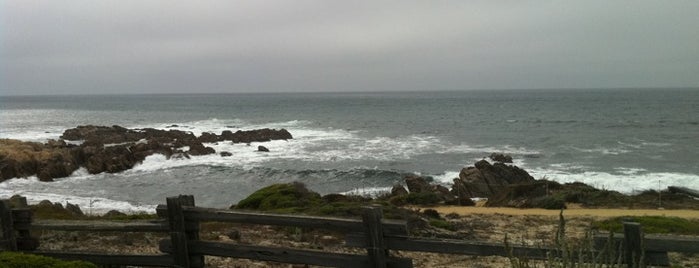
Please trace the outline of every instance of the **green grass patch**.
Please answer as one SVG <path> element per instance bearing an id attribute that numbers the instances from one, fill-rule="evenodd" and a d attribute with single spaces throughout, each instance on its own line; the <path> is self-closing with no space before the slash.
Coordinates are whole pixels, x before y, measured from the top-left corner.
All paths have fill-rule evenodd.
<path id="1" fill-rule="evenodd" d="M 433 205 L 437 204 L 441 201 L 437 194 L 433 192 L 421 192 L 419 193 L 411 193 L 406 196 L 406 201 L 408 204 L 419 205 Z"/>
<path id="2" fill-rule="evenodd" d="M 246 198 L 240 201 L 235 207 L 239 209 L 249 209 L 265 211 L 286 212 L 298 212 L 295 208 L 314 206 L 321 203 L 321 199 L 320 195 L 307 189 L 303 184 L 294 182 L 285 184 L 274 184 L 258 190 Z"/>
<path id="3" fill-rule="evenodd" d="M 454 231 L 457 229 L 449 222 L 444 220 L 436 219 L 432 219 L 429 221 L 429 225 L 438 228 L 446 229 L 449 230 Z"/>
<path id="4" fill-rule="evenodd" d="M 98 268 L 94 264 L 82 261 L 64 261 L 48 257 L 14 252 L 0 252 L 0 268 Z"/>
<path id="5" fill-rule="evenodd" d="M 593 228 L 615 232 L 623 232 L 623 226 L 622 221 L 631 221 L 640 223 L 644 233 L 665 234 L 699 235 L 699 220 L 692 220 L 676 217 L 652 216 L 622 217 L 624 216 L 595 222 L 592 224 Z"/>

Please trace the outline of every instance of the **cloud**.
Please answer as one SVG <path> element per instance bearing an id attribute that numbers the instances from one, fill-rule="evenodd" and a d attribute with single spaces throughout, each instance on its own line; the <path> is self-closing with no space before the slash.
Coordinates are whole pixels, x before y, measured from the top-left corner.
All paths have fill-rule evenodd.
<path id="1" fill-rule="evenodd" d="M 210 92 L 426 90 L 499 88 L 640 87 L 699 86 L 699 34 L 696 30 L 699 1 L 613 1 L 557 2 L 535 1 L 342 1 L 204 1 L 190 2 L 168 1 L 4 1 L 2 7 L 0 51 L 2 76 L 1 94 L 164 93 Z"/>

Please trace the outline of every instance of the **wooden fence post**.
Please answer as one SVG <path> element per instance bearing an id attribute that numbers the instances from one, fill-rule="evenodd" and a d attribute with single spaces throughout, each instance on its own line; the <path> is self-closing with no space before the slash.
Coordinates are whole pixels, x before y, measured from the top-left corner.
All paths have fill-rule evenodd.
<path id="1" fill-rule="evenodd" d="M 170 230 L 170 235 L 172 243 L 172 253 L 176 267 L 186 268 L 190 268 L 190 264 L 185 224 L 182 203 L 183 199 L 176 197 L 169 197 L 165 200 L 167 201 L 168 219 Z"/>
<path id="2" fill-rule="evenodd" d="M 632 222 L 623 222 L 624 238 L 624 255 L 626 263 L 628 268 L 640 267 L 641 263 L 645 261 L 642 257 L 643 256 L 642 239 L 642 233 L 640 223 Z"/>
<path id="3" fill-rule="evenodd" d="M 25 251 L 28 250 L 36 250 L 39 246 L 39 240 L 31 235 L 31 229 L 33 218 L 33 212 L 28 208 L 26 207 L 24 208 L 13 209 L 12 211 L 14 223 L 14 227 L 17 232 L 16 242 L 17 244 L 17 249 Z"/>
<path id="4" fill-rule="evenodd" d="M 14 223 L 11 210 L 9 204 L 9 200 L 2 200 L 0 203 L 0 216 L 2 232 L 2 239 L 7 242 L 7 250 L 13 251 L 17 251 L 16 237 L 14 227 Z"/>
<path id="5" fill-rule="evenodd" d="M 367 250 L 370 262 L 370 267 L 379 268 L 383 268 L 387 267 L 387 263 L 388 255 L 384 238 L 381 220 L 383 215 L 380 207 L 368 207 L 364 209 L 362 216 L 363 221 L 366 232 L 367 246 Z"/>
<path id="6" fill-rule="evenodd" d="M 185 233 L 189 241 L 195 241 L 199 240 L 200 225 L 199 221 L 192 221 L 185 219 L 186 225 L 186 229 Z M 194 268 L 199 268 L 204 267 L 205 263 L 203 255 L 189 255 L 190 262 L 190 266 Z M 194 195 L 180 195 L 179 197 L 183 206 L 195 207 Z"/>

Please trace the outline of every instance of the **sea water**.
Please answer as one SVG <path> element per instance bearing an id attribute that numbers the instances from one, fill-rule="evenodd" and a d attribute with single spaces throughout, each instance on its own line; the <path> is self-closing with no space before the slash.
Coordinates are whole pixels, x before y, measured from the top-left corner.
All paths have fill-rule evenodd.
<path id="1" fill-rule="evenodd" d="M 496 152 L 511 154 L 516 165 L 526 170 L 537 179 L 544 178 L 560 182 L 583 182 L 596 187 L 628 193 L 676 185 L 699 189 L 699 89 L 514 90 L 432 92 L 230 94 L 53 96 L 0 96 L 0 137 L 31 141 L 58 139 L 64 130 L 81 125 L 118 125 L 130 128 L 176 129 L 195 133 L 246 130 L 262 128 L 286 128 L 293 136 L 293 140 L 259 143 L 270 149 L 269 153 L 256 152 L 258 143 L 244 144 L 219 143 L 205 145 L 234 154 L 227 158 L 216 154 L 169 160 L 163 155 L 153 155 L 132 169 L 116 174 L 90 174 L 83 169 L 53 182 L 40 182 L 34 177 L 13 179 L 0 183 L 0 199 L 19 193 L 34 203 L 44 199 L 79 204 L 86 212 L 99 213 L 112 209 L 136 212 L 150 209 L 172 195 L 193 194 L 199 206 L 228 207 L 260 188 L 273 183 L 299 181 L 321 194 L 350 192 L 362 194 L 389 190 L 394 183 L 401 183 L 406 174 L 423 175 L 448 186 L 461 169 Z"/>

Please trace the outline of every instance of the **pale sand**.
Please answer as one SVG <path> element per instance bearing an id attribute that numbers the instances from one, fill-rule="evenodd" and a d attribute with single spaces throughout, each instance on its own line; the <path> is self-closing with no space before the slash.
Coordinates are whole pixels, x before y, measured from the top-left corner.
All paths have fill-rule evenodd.
<path id="1" fill-rule="evenodd" d="M 609 217 L 628 216 L 660 216 L 677 217 L 695 219 L 699 219 L 699 210 L 674 210 L 652 209 L 596 209 L 574 208 L 570 208 L 563 211 L 564 217 L 578 217 L 582 216 L 593 217 L 601 217 L 605 218 Z M 455 213 L 460 215 L 475 214 L 493 214 L 516 215 L 530 215 L 553 216 L 559 215 L 560 210 L 532 209 L 523 209 L 500 207 L 473 207 L 449 206 L 431 207 L 442 214 Z"/>

